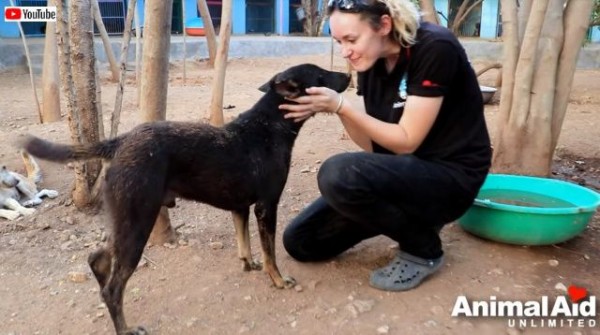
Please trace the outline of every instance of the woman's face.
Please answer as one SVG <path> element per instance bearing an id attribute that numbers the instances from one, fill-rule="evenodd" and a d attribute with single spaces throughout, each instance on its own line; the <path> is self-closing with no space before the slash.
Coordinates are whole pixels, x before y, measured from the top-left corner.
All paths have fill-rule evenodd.
<path id="1" fill-rule="evenodd" d="M 361 20 L 360 14 L 343 12 L 337 10 L 332 13 L 330 17 L 330 26 L 332 37 L 340 44 L 342 56 L 350 62 L 354 69 L 360 72 L 367 70 L 380 58 L 386 56 L 386 52 L 389 47 L 387 41 L 389 41 L 388 35 L 391 29 L 391 24 L 389 20 L 389 16 L 383 16 L 381 28 L 376 30 L 371 27 L 367 20 Z"/>

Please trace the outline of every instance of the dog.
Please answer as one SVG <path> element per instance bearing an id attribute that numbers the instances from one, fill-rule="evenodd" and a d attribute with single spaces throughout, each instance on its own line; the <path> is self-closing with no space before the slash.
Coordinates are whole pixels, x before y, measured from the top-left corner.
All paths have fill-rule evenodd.
<path id="1" fill-rule="evenodd" d="M 14 220 L 21 216 L 25 216 L 33 214 L 36 210 L 30 207 L 41 204 L 43 197 L 54 198 L 58 196 L 58 192 L 54 190 L 43 189 L 39 192 L 38 187 L 42 180 L 42 175 L 40 167 L 34 159 L 30 155 L 21 150 L 21 156 L 23 160 L 27 175 L 26 177 L 14 171 L 10 171 L 7 167 L 3 165 L 0 170 L 0 217 L 10 220 Z"/>
<path id="2" fill-rule="evenodd" d="M 164 205 L 173 205 L 175 197 L 190 199 L 232 212 L 238 248 L 238 255 L 245 271 L 264 269 L 278 289 L 295 286 L 294 278 L 281 276 L 275 260 L 275 242 L 277 207 L 288 176 L 293 145 L 303 123 L 284 118 L 284 112 L 278 109 L 279 104 L 292 103 L 285 98 L 295 98 L 306 94 L 305 89 L 312 86 L 324 86 L 342 93 L 348 86 L 350 79 L 345 73 L 331 72 L 309 63 L 292 67 L 276 75 L 259 89 L 265 93 L 254 106 L 220 129 L 207 124 L 163 121 L 141 124 L 126 134 L 95 144 L 74 146 L 57 144 L 31 136 L 22 144 L 26 151 L 39 158 L 59 162 L 97 158 L 109 159 L 111 164 L 106 173 L 104 192 L 106 205 L 112 218 L 113 230 L 107 246 L 89 255 L 88 262 L 101 288 L 101 295 L 108 308 L 117 334 L 146 334 L 144 327 L 128 328 L 123 311 L 123 292 L 127 282 L 137 266 L 160 209 Z M 250 208 L 253 203 L 262 249 L 262 263 L 252 260 L 248 223 Z"/>

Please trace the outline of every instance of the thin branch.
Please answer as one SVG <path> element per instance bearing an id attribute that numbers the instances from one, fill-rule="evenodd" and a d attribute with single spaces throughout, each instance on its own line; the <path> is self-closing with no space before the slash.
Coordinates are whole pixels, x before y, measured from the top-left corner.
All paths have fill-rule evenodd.
<path id="1" fill-rule="evenodd" d="M 36 105 L 38 111 L 38 115 L 40 123 L 43 123 L 42 110 L 37 96 L 37 92 L 34 80 L 33 72 L 29 50 L 26 39 L 25 34 L 21 22 L 17 22 L 22 39 L 25 51 L 27 61 L 28 65 L 30 79 L 34 97 Z M 10 0 L 10 5 L 15 6 L 13 0 Z"/>
<path id="2" fill-rule="evenodd" d="M 120 78 L 118 83 L 114 109 L 111 118 L 110 139 L 116 137 L 120 120 L 122 105 L 123 94 L 126 76 L 126 69 L 128 50 L 131 34 L 132 25 L 136 4 L 136 0 L 130 0 L 128 10 L 126 16 L 124 31 L 121 49 L 120 66 Z"/>
<path id="3" fill-rule="evenodd" d="M 495 63 L 488 65 L 480 70 L 479 69 L 476 73 L 477 78 L 483 74 L 488 71 L 492 69 L 500 69 L 502 68 L 502 64 L 500 63 Z"/>
<path id="4" fill-rule="evenodd" d="M 470 6 L 465 10 L 457 23 L 458 23 L 457 28 L 459 27 L 461 22 L 462 23 L 466 18 L 472 10 L 472 9 L 483 1 L 484 0 L 477 0 Z M 456 21 L 456 18 L 455 19 Z"/>

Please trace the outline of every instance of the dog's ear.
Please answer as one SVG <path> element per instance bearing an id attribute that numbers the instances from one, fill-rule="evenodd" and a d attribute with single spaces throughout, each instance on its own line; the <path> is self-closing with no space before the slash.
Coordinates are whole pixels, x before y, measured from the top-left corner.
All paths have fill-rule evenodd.
<path id="1" fill-rule="evenodd" d="M 296 98 L 300 96 L 304 93 L 304 89 L 300 84 L 293 80 L 289 79 L 274 83 L 273 87 L 278 94 L 284 97 L 289 98 Z"/>
<path id="2" fill-rule="evenodd" d="M 294 80 L 289 78 L 284 73 L 280 73 L 276 75 L 268 82 L 259 87 L 259 90 L 265 93 L 272 89 L 278 94 L 284 97 L 289 98 L 296 98 L 303 94 L 304 90 L 299 83 Z"/>
<path id="3" fill-rule="evenodd" d="M 260 91 L 264 93 L 268 92 L 271 88 L 273 83 L 277 76 L 274 76 L 274 77 L 264 84 L 262 85 L 258 88 L 259 90 Z"/>

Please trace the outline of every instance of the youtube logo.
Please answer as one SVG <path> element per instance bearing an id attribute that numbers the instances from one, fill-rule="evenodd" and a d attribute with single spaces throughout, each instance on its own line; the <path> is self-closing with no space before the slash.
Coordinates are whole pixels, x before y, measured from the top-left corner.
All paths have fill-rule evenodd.
<path id="1" fill-rule="evenodd" d="M 57 15 L 56 6 L 45 6 L 41 7 L 27 6 L 23 6 L 19 7 L 15 6 L 11 6 L 9 7 L 5 7 L 4 17 L 6 22 L 55 22 Z"/>
<path id="2" fill-rule="evenodd" d="M 4 12 L 5 21 L 16 21 L 21 20 L 22 16 L 22 13 L 21 8 L 17 7 L 5 7 L 5 14 Z"/>

